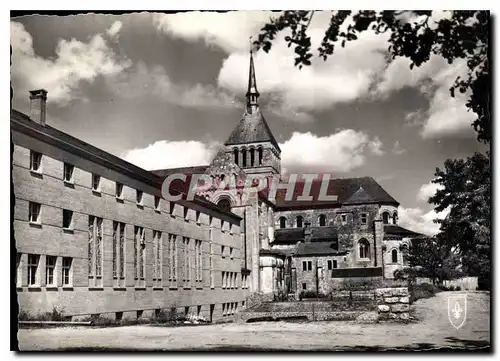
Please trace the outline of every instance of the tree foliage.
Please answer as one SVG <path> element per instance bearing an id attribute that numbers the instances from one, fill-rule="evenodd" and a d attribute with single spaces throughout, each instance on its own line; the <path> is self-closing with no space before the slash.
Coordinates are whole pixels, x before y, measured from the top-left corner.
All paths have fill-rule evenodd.
<path id="1" fill-rule="evenodd" d="M 473 124 L 478 140 L 488 144 L 491 140 L 491 102 L 489 64 L 490 11 L 452 11 L 451 16 L 436 21 L 432 17 L 432 11 L 361 11 L 354 13 L 350 11 L 338 11 L 333 14 L 327 27 L 317 55 L 325 60 L 334 53 L 335 47 L 339 45 L 343 47 L 349 42 L 357 40 L 360 33 L 370 30 L 378 34 L 389 33 L 388 55 L 393 59 L 397 57 L 405 57 L 411 60 L 410 69 L 425 63 L 434 55 L 441 56 L 451 65 L 456 59 L 466 59 L 468 73 L 458 77 L 450 89 L 450 94 L 453 98 L 456 90 L 465 93 L 469 90 L 469 98 L 465 106 L 478 116 Z M 281 31 L 288 29 L 292 33 L 285 37 L 288 47 L 294 46 L 296 67 L 309 66 L 313 57 L 311 38 L 306 32 L 315 11 L 285 11 L 271 20 L 261 29 L 257 42 L 265 52 L 270 52 L 273 42 Z"/>

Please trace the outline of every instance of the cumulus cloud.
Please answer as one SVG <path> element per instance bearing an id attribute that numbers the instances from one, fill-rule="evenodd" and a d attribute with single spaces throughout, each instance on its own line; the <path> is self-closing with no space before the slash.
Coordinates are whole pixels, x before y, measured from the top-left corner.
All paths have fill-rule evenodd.
<path id="1" fill-rule="evenodd" d="M 179 84 L 173 83 L 163 67 L 158 65 L 158 66 L 149 67 L 142 62 L 138 62 L 135 66 L 113 77 L 108 77 L 107 82 L 108 86 L 116 95 L 127 98 L 143 97 L 146 95 L 160 98 L 164 101 L 187 107 L 224 107 L 228 108 L 235 107 L 242 107 L 242 105 L 235 99 L 233 95 L 223 91 L 211 85 L 201 84 Z"/>
<path id="2" fill-rule="evenodd" d="M 429 198 L 435 195 L 435 194 L 438 189 L 442 189 L 442 185 L 429 182 L 429 183 L 422 185 L 418 192 L 417 197 L 417 201 L 419 201 L 427 203 Z"/>
<path id="3" fill-rule="evenodd" d="M 125 160 L 147 170 L 183 167 L 209 164 L 215 154 L 217 144 L 212 144 L 208 145 L 202 142 L 196 141 L 172 141 L 162 140 L 149 145 L 144 148 L 138 148 L 127 151 L 121 156 Z"/>
<path id="4" fill-rule="evenodd" d="M 115 40 L 117 40 L 119 33 L 122 27 L 122 22 L 120 21 L 116 21 L 110 26 L 112 27 L 108 28 L 106 32 L 109 37 Z"/>
<path id="5" fill-rule="evenodd" d="M 448 209 L 438 213 L 433 210 L 427 211 L 427 212 L 422 209 L 418 207 L 414 208 L 409 208 L 399 207 L 398 214 L 399 223 L 402 227 L 407 228 L 413 231 L 418 232 L 430 236 L 432 236 L 438 233 L 440 225 L 433 222 L 436 219 L 444 219 L 449 212 Z"/>
<path id="6" fill-rule="evenodd" d="M 62 105 L 66 104 L 73 99 L 81 81 L 93 82 L 100 75 L 107 76 L 119 73 L 131 65 L 130 60 L 118 56 L 108 45 L 101 34 L 94 35 L 88 42 L 82 42 L 75 39 L 68 40 L 60 39 L 57 44 L 54 58 L 44 58 L 36 54 L 33 47 L 33 39 L 22 24 L 17 22 L 10 22 L 11 35 L 12 57 L 11 77 L 16 84 L 17 90 L 21 93 L 33 89 L 45 88 L 49 93 L 48 101 L 58 103 Z"/>
<path id="7" fill-rule="evenodd" d="M 396 140 L 394 144 L 392 149 L 392 153 L 398 155 L 400 155 L 406 152 L 406 149 L 402 148 L 401 144 L 399 140 Z"/>
<path id="8" fill-rule="evenodd" d="M 298 169 L 306 170 L 329 171 L 342 173 L 347 172 L 364 164 L 366 155 L 371 153 L 377 155 L 381 155 L 381 146 L 382 144 L 378 138 L 371 139 L 366 133 L 355 131 L 351 129 L 345 129 L 324 137 L 318 136 L 309 132 L 305 133 L 294 132 L 291 138 L 280 145 L 282 152 L 282 164 L 289 172 Z"/>

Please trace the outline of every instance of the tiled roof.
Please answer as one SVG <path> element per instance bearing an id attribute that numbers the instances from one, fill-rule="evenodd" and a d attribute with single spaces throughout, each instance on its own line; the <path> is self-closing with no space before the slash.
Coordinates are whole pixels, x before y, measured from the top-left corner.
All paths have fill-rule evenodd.
<path id="1" fill-rule="evenodd" d="M 259 109 L 254 113 L 250 115 L 247 111 L 243 114 L 242 118 L 225 143 L 225 145 L 231 145 L 264 142 L 270 142 L 280 151 L 278 144 L 271 131 L 267 122 Z"/>
<path id="2" fill-rule="evenodd" d="M 296 251 L 295 256 L 322 255 L 343 255 L 348 253 L 345 251 L 337 251 L 338 244 L 331 242 L 305 242 L 299 244 Z"/>
<path id="3" fill-rule="evenodd" d="M 286 189 L 279 189 L 276 193 L 276 203 L 277 211 L 296 209 L 304 209 L 334 207 L 339 207 L 344 204 L 356 204 L 377 203 L 392 204 L 397 206 L 400 204 L 390 195 L 371 177 L 364 177 L 360 178 L 351 178 L 329 179 L 326 195 L 333 196 L 337 196 L 337 200 L 320 200 L 319 197 L 321 189 L 322 179 L 319 179 L 312 182 L 310 194 L 313 199 L 309 201 L 301 201 L 296 198 L 302 194 L 304 186 L 304 182 L 296 182 L 293 195 L 287 200 L 285 197 L 286 193 Z"/>
<path id="4" fill-rule="evenodd" d="M 397 225 L 384 225 L 384 233 L 387 235 L 395 235 L 405 237 L 416 237 L 423 236 L 423 234 L 419 233 L 409 230 Z"/>

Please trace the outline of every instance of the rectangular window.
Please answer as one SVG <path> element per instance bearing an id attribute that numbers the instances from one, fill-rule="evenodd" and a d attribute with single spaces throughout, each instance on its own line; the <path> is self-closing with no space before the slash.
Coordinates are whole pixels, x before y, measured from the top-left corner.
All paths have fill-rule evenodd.
<path id="1" fill-rule="evenodd" d="M 63 257 L 62 262 L 62 278 L 63 286 L 71 286 L 72 284 L 72 258 L 68 257 Z"/>
<path id="2" fill-rule="evenodd" d="M 68 229 L 73 229 L 73 211 L 67 210 L 63 210 L 63 228 Z"/>
<path id="3" fill-rule="evenodd" d="M 307 284 L 306 283 L 302 283 L 302 289 L 305 290 L 307 289 Z"/>
<path id="4" fill-rule="evenodd" d="M 38 255 L 32 254 L 28 254 L 28 275 L 27 281 L 29 286 L 39 285 L 38 272 L 39 258 L 41 257 Z"/>
<path id="5" fill-rule="evenodd" d="M 134 226 L 134 278 L 136 281 L 136 287 L 143 287 L 145 278 L 145 259 L 146 255 L 145 248 L 146 247 L 145 240 L 145 231 L 143 227 Z"/>
<path id="6" fill-rule="evenodd" d="M 333 264 L 332 265 L 332 260 L 328 260 L 327 262 L 328 268 L 328 270 L 332 270 Z"/>
<path id="7" fill-rule="evenodd" d="M 98 217 L 89 216 L 89 230 L 88 255 L 89 283 L 89 287 L 102 287 L 102 261 L 103 243 L 102 245 L 103 237 L 103 219 Z"/>
<path id="8" fill-rule="evenodd" d="M 21 263 L 22 253 L 17 252 L 16 255 L 16 287 L 21 287 L 22 285 L 22 268 Z"/>
<path id="9" fill-rule="evenodd" d="M 199 225 L 200 221 L 200 211 L 196 211 L 196 223 L 198 223 Z"/>
<path id="10" fill-rule="evenodd" d="M 153 252 L 154 256 L 153 273 L 153 287 L 158 287 L 158 288 L 162 286 L 162 233 L 159 231 L 153 231 Z"/>
<path id="11" fill-rule="evenodd" d="M 233 247 L 230 247 L 229 249 L 229 253 L 230 259 L 233 259 Z"/>
<path id="12" fill-rule="evenodd" d="M 33 202 L 29 202 L 29 219 L 30 223 L 35 223 L 40 224 L 41 222 L 40 212 L 41 210 L 41 205 L 38 203 Z"/>
<path id="13" fill-rule="evenodd" d="M 209 261 L 210 283 L 210 287 L 213 288 L 215 287 L 214 282 L 214 273 L 213 262 L 212 253 L 213 255 L 212 249 L 212 245 L 210 242 L 209 249 L 209 253 L 210 251 L 209 257 Z M 210 232 L 211 234 L 211 231 Z"/>
<path id="14" fill-rule="evenodd" d="M 225 258 L 225 246 L 221 246 L 221 257 L 224 258 Z"/>
<path id="15" fill-rule="evenodd" d="M 96 174 L 92 174 L 92 190 L 96 192 L 100 192 L 100 184 L 101 178 L 100 176 Z"/>
<path id="16" fill-rule="evenodd" d="M 136 204 L 138 205 L 142 205 L 143 199 L 143 191 L 139 190 L 136 190 Z"/>
<path id="17" fill-rule="evenodd" d="M 307 271 L 307 261 L 303 261 L 302 263 L 303 267 L 303 271 Z"/>
<path id="18" fill-rule="evenodd" d="M 30 170 L 32 171 L 41 173 L 42 169 L 41 168 L 42 158 L 42 154 L 34 151 L 30 151 Z"/>
<path id="19" fill-rule="evenodd" d="M 119 199 L 123 199 L 123 184 L 116 182 L 115 187 L 115 197 Z"/>
<path id="20" fill-rule="evenodd" d="M 124 253 L 125 249 L 125 223 L 113 221 L 113 225 L 112 248 L 113 246 L 112 259 L 114 286 L 117 287 L 125 287 L 124 281 L 125 277 L 124 270 L 124 263 L 125 257 Z"/>
<path id="21" fill-rule="evenodd" d="M 189 242 L 189 238 L 185 237 L 183 237 L 184 258 L 184 287 L 190 287 L 191 279 L 191 268 Z"/>
<path id="22" fill-rule="evenodd" d="M 183 210 L 184 214 L 184 217 L 185 221 L 188 221 L 188 213 L 189 209 L 186 207 L 184 207 L 184 212 Z"/>
<path id="23" fill-rule="evenodd" d="M 224 221 L 222 220 L 220 220 L 220 228 L 223 233 L 224 231 Z"/>
<path id="24" fill-rule="evenodd" d="M 339 266 L 337 264 L 337 260 L 333 260 L 333 268 L 335 269 Z"/>
<path id="25" fill-rule="evenodd" d="M 170 263 L 169 276 L 169 280 L 174 283 L 176 282 L 177 276 L 176 278 L 177 272 L 177 257 L 176 240 L 176 236 L 171 234 L 170 236 L 169 234 L 169 249 Z M 174 287 L 174 284 L 170 285 Z"/>
<path id="26" fill-rule="evenodd" d="M 175 207 L 175 203 L 171 201 L 169 203 L 169 212 L 171 216 L 174 216 Z"/>
<path id="27" fill-rule="evenodd" d="M 312 271 L 312 261 L 308 261 L 308 271 Z"/>
<path id="28" fill-rule="evenodd" d="M 57 258 L 56 256 L 46 256 L 46 286 L 54 286 L 56 285 L 55 280 L 56 282 L 55 275 L 55 270 L 56 266 Z"/>
<path id="29" fill-rule="evenodd" d="M 225 273 L 227 272 L 222 271 L 222 287 L 224 290 L 226 286 L 225 281 Z"/>
<path id="30" fill-rule="evenodd" d="M 73 176 L 74 166 L 70 164 L 66 163 L 64 163 L 63 170 L 63 178 L 64 182 L 71 183 L 73 183 Z"/>
<path id="31" fill-rule="evenodd" d="M 367 214 L 365 213 L 361 213 L 361 223 L 363 224 L 367 224 Z"/>
<path id="32" fill-rule="evenodd" d="M 342 214 L 341 217 L 341 222 L 342 224 L 346 224 L 347 222 L 347 216 L 346 214 Z"/>
<path id="33" fill-rule="evenodd" d="M 196 239 L 195 244 L 195 267 L 197 287 L 202 286 L 202 241 Z"/>
<path id="34" fill-rule="evenodd" d="M 161 198 L 157 196 L 154 196 L 154 207 L 155 211 L 160 212 L 161 210 Z"/>

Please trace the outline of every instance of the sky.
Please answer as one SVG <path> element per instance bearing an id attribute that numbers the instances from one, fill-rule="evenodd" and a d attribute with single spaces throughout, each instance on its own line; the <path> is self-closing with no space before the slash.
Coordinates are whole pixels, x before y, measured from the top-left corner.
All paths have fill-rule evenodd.
<path id="1" fill-rule="evenodd" d="M 48 91 L 47 120 L 48 124 L 148 170 L 155 169 L 208 164 L 239 121 L 243 112 L 248 75 L 250 40 L 275 13 L 259 11 L 220 12 L 192 12 L 171 14 L 141 13 L 122 15 L 28 16 L 10 19 L 12 53 L 11 82 L 14 93 L 12 108 L 29 114 L 29 90 L 43 88 Z M 464 73 L 466 63 L 457 61 L 450 65 L 436 56 L 424 65 L 411 71 L 407 59 L 400 58 L 387 62 L 387 36 L 367 32 L 344 48 L 338 47 L 328 60 L 314 59 L 311 66 L 300 69 L 294 66 L 293 48 L 288 48 L 280 34 L 269 53 L 258 51 L 254 57 L 261 109 L 281 148 L 282 167 L 286 173 L 328 172 L 337 178 L 371 176 L 390 194 L 401 203 L 399 211 L 400 225 L 416 231 L 434 235 L 439 228 L 432 220 L 446 213 L 437 214 L 427 200 L 435 191 L 436 185 L 431 183 L 437 166 L 442 168 L 445 159 L 466 157 L 484 149 L 476 140 L 471 124 L 475 117 L 465 109 L 465 95 L 451 98 L 448 90 L 457 76 Z M 315 13 L 308 29 L 314 50 L 319 46 L 331 13 L 324 11 Z M 433 12 L 434 19 L 448 15 L 443 12 Z"/>

